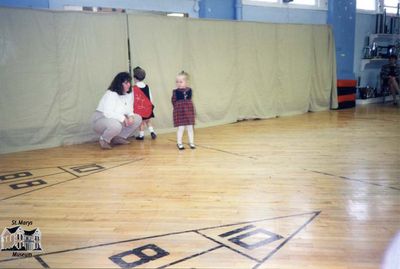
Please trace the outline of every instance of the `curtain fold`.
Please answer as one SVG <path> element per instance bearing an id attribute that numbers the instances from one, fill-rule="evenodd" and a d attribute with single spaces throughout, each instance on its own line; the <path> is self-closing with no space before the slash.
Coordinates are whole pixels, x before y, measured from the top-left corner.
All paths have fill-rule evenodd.
<path id="1" fill-rule="evenodd" d="M 77 12 L 69 13 L 63 12 L 55 15 L 55 27 L 57 35 L 58 75 L 58 100 L 60 111 L 59 123 L 61 127 L 59 134 L 63 144 L 73 144 L 87 141 L 95 137 L 91 127 L 90 118 L 114 76 L 119 72 L 128 70 L 127 18 L 125 14 L 94 14 Z"/>
<path id="2" fill-rule="evenodd" d="M 90 117 L 116 72 L 127 71 L 128 62 L 127 27 L 126 14 L 93 14 L 77 12 L 61 12 L 0 8 L 0 153 L 36 149 L 84 142 L 95 138 L 90 123 Z"/>
<path id="3" fill-rule="evenodd" d="M 57 135 L 60 128 L 59 120 L 60 115 L 58 102 L 56 102 L 58 93 L 56 39 L 53 25 L 54 14 L 50 12 L 31 11 L 1 8 L 0 13 L 0 137 L 0 152 L 19 151 L 34 148 L 39 148 L 43 145 L 50 146 L 57 146 Z"/>

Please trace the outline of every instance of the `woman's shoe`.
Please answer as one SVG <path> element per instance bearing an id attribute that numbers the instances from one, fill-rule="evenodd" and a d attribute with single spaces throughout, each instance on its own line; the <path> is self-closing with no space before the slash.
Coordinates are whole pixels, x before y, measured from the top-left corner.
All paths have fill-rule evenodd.
<path id="1" fill-rule="evenodd" d="M 110 141 L 114 144 L 119 145 L 123 145 L 130 144 L 130 142 L 126 139 L 122 137 L 117 136 L 115 137 Z"/>
<path id="2" fill-rule="evenodd" d="M 184 144 L 177 144 L 178 149 L 180 150 L 184 150 L 185 149 L 183 145 Z"/>
<path id="3" fill-rule="evenodd" d="M 100 136 L 99 143 L 102 149 L 112 149 L 111 145 L 101 137 Z"/>

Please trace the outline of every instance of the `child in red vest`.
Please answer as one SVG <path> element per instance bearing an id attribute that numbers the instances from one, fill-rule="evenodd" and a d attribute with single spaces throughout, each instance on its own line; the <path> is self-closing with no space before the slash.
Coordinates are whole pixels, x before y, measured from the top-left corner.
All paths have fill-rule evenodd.
<path id="1" fill-rule="evenodd" d="M 141 124 L 140 129 L 139 136 L 136 137 L 137 140 L 144 140 L 144 131 L 146 124 L 151 135 L 152 139 L 156 139 L 157 136 L 152 125 L 150 121 L 151 118 L 154 118 L 154 114 L 153 111 L 154 107 L 151 92 L 149 87 L 143 81 L 146 76 L 145 69 L 144 71 L 141 67 L 137 67 L 133 69 L 133 75 L 135 84 L 133 88 L 134 102 L 133 109 L 134 107 L 134 113 L 139 114 L 143 120 Z"/>

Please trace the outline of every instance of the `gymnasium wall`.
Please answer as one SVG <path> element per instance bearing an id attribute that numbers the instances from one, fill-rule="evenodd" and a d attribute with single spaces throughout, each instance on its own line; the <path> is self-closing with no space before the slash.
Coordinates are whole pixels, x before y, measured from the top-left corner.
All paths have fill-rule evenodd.
<path id="1" fill-rule="evenodd" d="M 322 9 L 314 10 L 316 9 L 295 8 L 291 8 L 264 6 L 257 6 L 243 4 L 242 14 L 243 20 L 250 21 L 266 22 L 281 23 L 289 23 L 312 24 L 327 24 L 327 10 Z"/>
<path id="2" fill-rule="evenodd" d="M 64 9 L 64 6 L 78 6 L 101 7 L 105 7 L 122 8 L 128 10 L 157 11 L 168 12 L 178 12 L 187 13 L 191 17 L 198 17 L 198 5 L 192 0 L 136 0 L 48 0 L 50 9 Z"/>
<path id="3" fill-rule="evenodd" d="M 176 73 L 183 69 L 190 73 L 197 115 L 197 128 L 233 122 L 242 118 L 267 118 L 329 109 L 331 100 L 333 107 L 337 106 L 335 62 L 332 32 L 328 26 L 318 25 L 299 25 L 199 20 L 135 14 L 108 14 L 14 9 L 0 8 L 0 153 L 28 150 L 90 141 L 96 138 L 90 127 L 90 118 L 104 92 L 115 74 L 128 69 L 128 56 L 127 37 L 129 32 L 133 66 L 140 65 L 149 73 L 146 81 L 151 87 L 156 108 L 154 124 L 159 132 L 172 131 L 172 106 L 170 100 Z"/>

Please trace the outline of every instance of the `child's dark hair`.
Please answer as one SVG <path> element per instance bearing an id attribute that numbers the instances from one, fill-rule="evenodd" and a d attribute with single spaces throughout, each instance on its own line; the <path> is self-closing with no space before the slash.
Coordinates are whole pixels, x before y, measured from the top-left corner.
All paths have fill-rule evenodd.
<path id="1" fill-rule="evenodd" d="M 389 59 L 393 59 L 397 60 L 398 58 L 399 57 L 395 54 L 391 54 L 389 57 Z"/>
<path id="2" fill-rule="evenodd" d="M 120 95 L 124 95 L 123 86 L 122 84 L 127 81 L 131 83 L 132 78 L 130 74 L 127 72 L 121 72 L 116 75 L 108 88 L 108 90 L 118 93 Z M 132 91 L 131 89 L 131 87 L 127 93 L 129 93 Z"/>
<path id="3" fill-rule="evenodd" d="M 140 81 L 144 80 L 146 76 L 146 74 L 145 70 L 138 66 L 133 69 L 133 74 L 134 78 Z"/>

